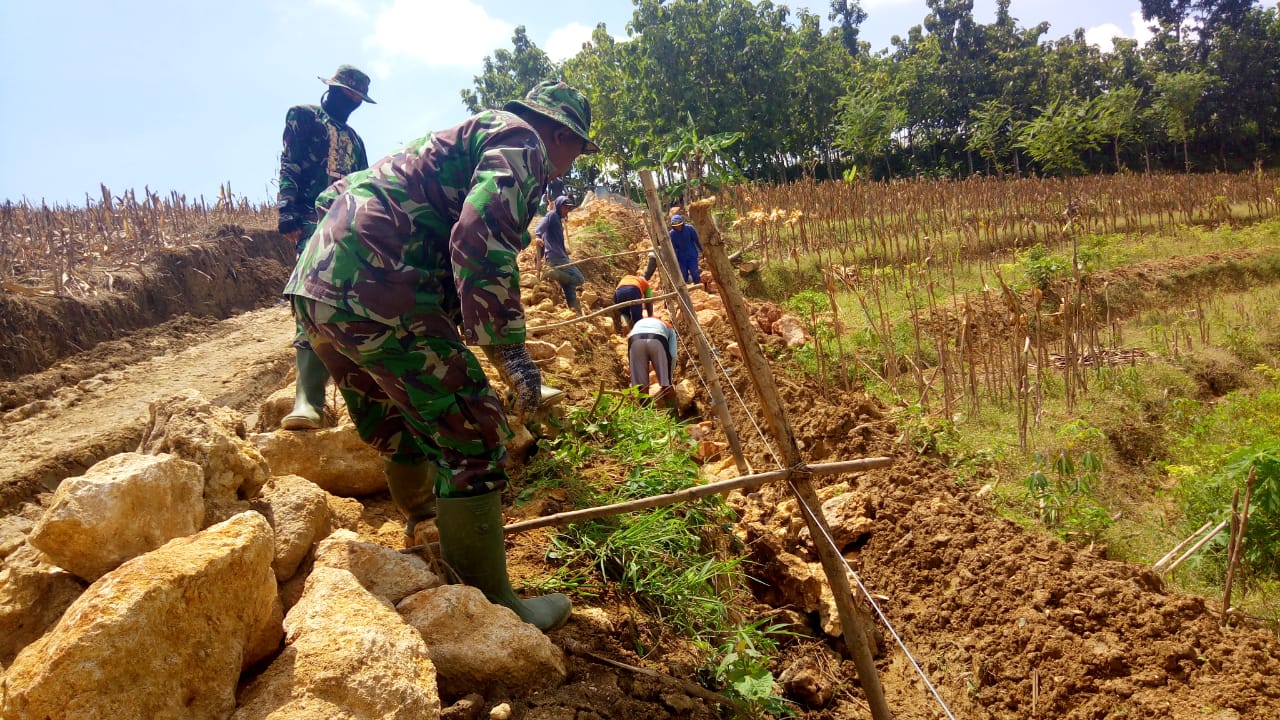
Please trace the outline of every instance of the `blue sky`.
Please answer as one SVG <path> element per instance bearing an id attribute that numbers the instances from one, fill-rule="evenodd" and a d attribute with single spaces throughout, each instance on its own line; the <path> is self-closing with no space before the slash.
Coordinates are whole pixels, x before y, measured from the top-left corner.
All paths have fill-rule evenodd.
<path id="1" fill-rule="evenodd" d="M 480 70 L 483 57 L 508 44 L 515 25 L 526 25 L 531 39 L 557 60 L 573 54 L 599 21 L 621 39 L 632 10 L 631 0 L 562 0 L 552 3 L 506 0 L 225 0 L 216 3 L 148 0 L 6 0 L 0 4 L 0 118 L 0 199 L 79 204 L 103 182 L 117 194 L 129 188 L 215 197 L 220 183 L 230 182 L 234 192 L 259 202 L 273 199 L 283 118 L 289 105 L 318 102 L 324 87 L 315 77 L 330 75 L 339 63 L 355 64 L 373 76 L 370 94 L 379 104 L 359 108 L 350 121 L 366 142 L 371 161 L 432 130 L 450 126 L 466 117 L 458 94 Z M 1111 36 L 1145 37 L 1137 0 L 1013 0 L 1011 12 L 1023 27 L 1047 19 L 1052 39 L 1081 27 L 1108 50 Z M 924 19 L 925 0 L 862 0 L 868 16 L 860 35 L 877 51 Z M 975 17 L 982 23 L 994 19 L 995 0 L 975 0 Z M 829 1 L 782 3 L 826 16 Z"/>

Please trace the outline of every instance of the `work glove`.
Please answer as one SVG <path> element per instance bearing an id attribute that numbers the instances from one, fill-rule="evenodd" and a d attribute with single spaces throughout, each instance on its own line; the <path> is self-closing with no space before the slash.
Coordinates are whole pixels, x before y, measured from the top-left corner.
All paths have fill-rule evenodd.
<path id="1" fill-rule="evenodd" d="M 541 373 L 529 354 L 525 343 L 481 346 L 490 362 L 495 366 L 514 393 L 514 405 L 512 409 L 521 416 L 538 408 L 541 401 Z"/>

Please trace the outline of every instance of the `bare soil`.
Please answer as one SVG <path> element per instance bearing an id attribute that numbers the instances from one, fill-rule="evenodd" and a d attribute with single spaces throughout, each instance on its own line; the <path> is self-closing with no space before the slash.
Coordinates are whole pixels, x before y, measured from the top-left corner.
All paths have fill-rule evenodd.
<path id="1" fill-rule="evenodd" d="M 854 476 L 815 476 L 818 486 L 846 482 L 864 497 L 870 525 L 843 552 L 881 607 L 893 630 L 879 624 L 877 665 L 896 718 L 946 718 L 894 636 L 902 640 L 957 718 L 1280 718 L 1280 641 L 1267 628 L 1218 627 L 1216 602 L 1170 592 L 1147 568 L 1108 560 L 1105 547 L 1080 548 L 1025 530 L 994 515 L 984 498 L 961 486 L 940 462 L 917 454 L 901 437 L 889 411 L 859 391 L 820 387 L 779 370 L 777 378 L 796 434 L 810 462 L 889 455 L 894 466 Z M 56 314 L 43 314 L 6 295 L 0 339 L 6 349 L 25 342 L 21 363 L 10 361 L 10 380 L 0 386 L 0 513 L 31 512 L 59 481 L 116 452 L 136 447 L 149 401 L 191 386 L 219 403 L 252 415 L 264 397 L 286 384 L 292 363 L 292 323 L 285 308 L 273 304 L 283 280 L 278 271 L 246 271 L 247 246 L 220 240 L 199 251 L 201 274 L 236 286 L 236 298 L 189 318 L 199 302 L 177 302 L 142 319 L 101 313 L 110 298 L 59 299 Z M 782 556 L 817 561 L 810 543 L 782 529 L 798 524 L 785 487 L 768 486 L 731 502 L 741 515 L 736 532 L 749 550 L 759 615 L 785 617 L 804 635 L 786 642 L 774 674 L 807 667 L 809 682 L 787 686 L 798 716 L 810 720 L 870 717 L 854 672 L 838 641 L 821 636 L 817 618 L 795 611 L 799 591 Z M 510 700 L 515 718 L 712 718 L 730 715 L 674 685 L 572 656 L 570 680 L 556 690 Z M 696 659 L 688 647 L 662 630 L 661 622 L 608 590 L 599 598 L 576 598 L 574 619 L 552 639 L 575 642 L 593 653 L 686 680 L 696 679 Z M 566 389 L 571 403 L 588 402 L 600 388 L 625 384 L 623 361 L 609 350 L 608 330 L 602 325 L 552 328 L 537 338 L 572 343 L 578 357 L 570 374 L 548 378 Z M 606 305 L 617 275 L 635 270 L 642 257 L 586 265 L 588 307 Z M 515 536 L 508 553 L 516 578 L 546 572 L 545 532 Z M 139 297 L 192 292 L 200 281 L 174 279 L 191 261 L 140 272 Z M 735 406 L 732 412 L 755 470 L 775 468 L 773 455 L 752 428 L 760 413 Z M 364 499 L 371 537 L 394 543 L 395 512 L 384 495 Z M 755 403 L 744 369 L 722 351 L 736 391 Z M 287 268 L 288 248 L 268 230 L 246 234 L 271 246 L 274 260 Z M 559 298 L 558 288 L 545 281 L 526 295 L 526 305 Z M 46 335 L 69 335 L 85 351 L 67 356 L 51 341 L 36 341 Z M 707 331 L 714 345 L 726 347 L 729 331 L 721 324 Z M 569 237 L 590 218 L 590 205 L 571 216 Z M 534 315 L 531 324 L 550 324 L 555 317 Z"/>

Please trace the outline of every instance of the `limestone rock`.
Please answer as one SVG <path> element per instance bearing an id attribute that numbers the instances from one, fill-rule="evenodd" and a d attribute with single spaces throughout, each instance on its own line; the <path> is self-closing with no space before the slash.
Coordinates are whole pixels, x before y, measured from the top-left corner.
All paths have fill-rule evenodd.
<path id="1" fill-rule="evenodd" d="M 83 592 L 85 585 L 72 574 L 46 562 L 40 552 L 25 543 L 0 561 L 0 667 L 10 664 L 19 651 L 42 635 L 58 620 L 69 605 Z"/>
<path id="2" fill-rule="evenodd" d="M 243 513 L 194 535 L 178 539 L 126 563 L 94 583 L 69 607 L 55 628 L 19 653 L 6 675 L 0 716 L 12 720 L 63 718 L 114 720 L 121 718 L 224 718 L 234 710 L 237 679 L 243 669 L 276 649 L 281 635 L 281 616 L 271 564 L 274 553 L 271 528 L 258 513 Z"/>
<path id="3" fill-rule="evenodd" d="M 283 582 L 292 577 L 312 545 L 326 535 L 329 529 L 329 507 L 326 501 L 328 493 L 304 478 L 294 475 L 274 476 L 263 489 L 263 497 L 253 502 L 253 508 L 265 516 L 273 528 L 275 539 L 275 557 L 273 567 L 278 581 Z"/>
<path id="4" fill-rule="evenodd" d="M 358 501 L 352 498 L 346 498 L 326 493 L 325 498 L 328 508 L 332 525 L 336 528 L 358 531 L 363 521 L 364 506 Z"/>
<path id="5" fill-rule="evenodd" d="M 479 589 L 461 585 L 445 585 L 417 593 L 404 600 L 396 607 L 404 619 L 422 634 L 436 668 L 441 690 L 450 696 L 499 688 L 515 694 L 560 686 L 568 676 L 562 652 L 538 628 L 524 622 L 510 609 L 490 603 Z"/>
<path id="6" fill-rule="evenodd" d="M 6 558 L 12 553 L 27 545 L 27 537 L 40 517 L 44 514 L 44 508 L 38 508 L 32 519 L 19 514 L 7 515 L 0 518 L 0 560 Z"/>
<path id="7" fill-rule="evenodd" d="M 236 501 L 254 498 L 270 474 L 266 461 L 247 439 L 243 416 L 233 410 L 211 404 L 195 390 L 151 402 L 149 423 L 138 451 L 148 454 L 170 453 L 196 463 L 204 472 L 206 510 L 206 523 L 210 524 L 226 512 L 218 512 L 216 505 L 232 506 Z M 210 513 L 209 505 L 215 506 Z"/>
<path id="8" fill-rule="evenodd" d="M 375 596 L 394 605 L 409 595 L 441 584 L 441 580 L 430 570 L 425 560 L 418 556 L 403 553 L 375 544 L 360 541 L 355 533 L 345 530 L 338 530 L 320 543 L 316 551 L 315 566 L 346 570 L 355 576 L 362 586 Z"/>
<path id="9" fill-rule="evenodd" d="M 808 341 L 803 325 L 797 318 L 789 315 L 784 315 L 774 322 L 772 329 L 773 334 L 782 336 L 788 348 L 794 348 L 802 346 Z"/>
<path id="10" fill-rule="evenodd" d="M 518 422 L 516 418 L 509 418 L 509 424 L 513 435 L 504 443 L 508 453 L 513 462 L 524 463 L 536 447 L 536 439 L 525 423 Z"/>
<path id="11" fill-rule="evenodd" d="M 253 433 L 272 432 L 280 429 L 282 419 L 292 412 L 296 396 L 296 371 L 291 376 L 290 384 L 278 390 L 260 404 L 253 428 Z M 321 422 L 322 428 L 337 427 L 347 415 L 345 403 L 341 394 L 337 392 L 331 382 L 327 387 L 325 409 Z"/>
<path id="12" fill-rule="evenodd" d="M 710 330 L 725 322 L 723 317 L 719 312 L 712 310 L 702 310 L 694 312 L 698 323 L 704 330 Z"/>
<path id="13" fill-rule="evenodd" d="M 303 596 L 285 619 L 286 646 L 280 656 L 243 692 L 232 720 L 328 720 L 352 718 L 363 720 L 414 720 L 437 717 L 441 710 L 434 669 L 422 637 L 400 619 L 390 605 L 374 597 L 346 570 L 317 566 L 309 576 Z"/>
<path id="14" fill-rule="evenodd" d="M 51 505 L 31 533 L 30 542 L 59 566 L 86 580 L 95 580 L 127 560 L 154 549 L 175 538 L 189 535 L 199 530 L 204 520 L 204 479 L 199 465 L 169 454 L 149 455 L 122 453 L 108 458 L 89 468 L 84 475 L 65 479 L 57 488 Z"/>
<path id="15" fill-rule="evenodd" d="M 873 509 L 870 499 L 859 493 L 847 492 L 823 502 L 822 509 L 837 548 L 843 553 L 852 545 L 868 539 L 875 525 L 872 519 Z M 803 534 L 807 540 L 808 532 L 807 527 Z"/>
<path id="16" fill-rule="evenodd" d="M 549 342 L 538 340 L 527 340 L 526 346 L 533 361 L 543 361 L 553 359 L 557 354 L 557 347 Z"/>
<path id="17" fill-rule="evenodd" d="M 692 380 L 686 378 L 675 382 L 676 397 L 679 408 L 682 413 L 689 410 L 693 406 L 696 401 L 696 395 L 697 387 Z"/>
<path id="18" fill-rule="evenodd" d="M 266 460 L 275 475 L 300 475 L 333 494 L 344 497 L 360 496 L 387 490 L 379 454 L 360 439 L 352 425 L 344 424 L 338 427 L 305 432 L 283 431 L 255 434 L 251 436 L 252 443 Z"/>

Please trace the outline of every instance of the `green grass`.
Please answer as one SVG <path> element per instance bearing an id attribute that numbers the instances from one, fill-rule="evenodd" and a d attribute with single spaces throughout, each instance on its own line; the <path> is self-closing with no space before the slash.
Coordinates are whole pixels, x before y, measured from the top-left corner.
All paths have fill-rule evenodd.
<path id="1" fill-rule="evenodd" d="M 805 257 L 778 261 L 762 270 L 762 283 L 773 298 L 802 320 L 819 341 L 790 352 L 791 370 L 838 383 L 841 372 L 864 384 L 868 392 L 895 406 L 903 441 L 954 469 L 957 482 L 976 489 L 987 486 L 995 510 L 1025 527 L 1042 529 L 1073 541 L 1108 543 L 1115 557 L 1148 565 L 1210 517 L 1221 517 L 1234 489 L 1242 484 L 1241 457 L 1268 453 L 1261 438 L 1280 437 L 1280 406 L 1272 402 L 1268 367 L 1280 367 L 1280 219 L 1247 225 L 1177 226 L 1165 232 L 1080 237 L 1079 258 L 1087 272 L 1120 268 L 1140 262 L 1244 248 L 1272 248 L 1250 258 L 1176 270 L 1157 283 L 1120 282 L 1107 287 L 1114 308 L 1125 308 L 1118 321 L 1099 329 L 1102 344 L 1144 350 L 1151 356 L 1135 365 L 1085 369 L 1085 387 L 1068 411 L 1061 369 L 1032 375 L 1043 401 L 1029 427 L 1025 452 L 1019 445 L 1017 407 L 1008 388 L 993 396 L 985 389 L 977 412 L 957 401 L 951 417 L 942 417 L 937 385 L 927 407 L 921 407 L 918 381 L 935 361 L 938 345 L 922 315 L 918 328 L 911 308 L 953 306 L 953 292 L 977 302 L 998 313 L 1003 307 L 999 278 L 1020 292 L 1070 274 L 1070 247 L 1057 246 L 950 265 L 941 262 L 861 270 L 856 281 L 839 283 L 837 299 L 844 352 L 858 359 L 835 363 L 834 321 L 822 285 L 821 269 L 840 261 Z M 1241 604 L 1255 614 L 1280 619 L 1280 565 L 1257 548 L 1280 545 L 1280 528 L 1263 513 L 1259 517 L 1247 570 L 1237 585 Z M 1173 577 L 1184 589 L 1220 595 L 1223 566 L 1219 539 Z M 1273 491 L 1280 516 L 1280 489 Z"/>
<path id="2" fill-rule="evenodd" d="M 720 497 L 713 498 L 626 514 L 571 525 L 553 538 L 550 553 L 560 564 L 559 569 L 536 585 L 537 590 L 591 595 L 606 582 L 658 621 L 652 637 L 638 637 L 637 653 L 644 655 L 670 630 L 691 641 L 704 657 L 703 678 L 714 687 L 745 704 L 751 716 L 788 714 L 786 702 L 773 693 L 773 676 L 769 667 L 783 632 L 761 620 L 745 621 L 753 615 L 742 551 L 732 533 L 733 514 Z M 669 414 L 641 406 L 635 392 L 601 396 L 593 407 L 570 409 L 560 432 L 527 467 L 520 498 L 558 488 L 566 491 L 575 507 L 598 506 L 674 492 L 698 483 L 699 467 L 692 457 L 695 446 L 684 427 Z"/>

